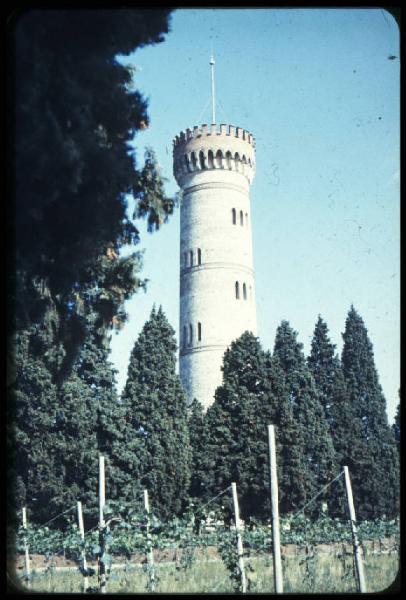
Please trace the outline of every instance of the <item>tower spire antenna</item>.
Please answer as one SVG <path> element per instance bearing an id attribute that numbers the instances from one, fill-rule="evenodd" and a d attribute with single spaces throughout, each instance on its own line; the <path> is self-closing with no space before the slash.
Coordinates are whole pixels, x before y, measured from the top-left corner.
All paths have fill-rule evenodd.
<path id="1" fill-rule="evenodd" d="M 216 123 L 215 108 L 215 92 L 214 71 L 214 67 L 215 63 L 213 49 L 211 51 L 210 66 L 211 64 L 211 84 L 212 106 L 212 123 L 214 124 Z"/>

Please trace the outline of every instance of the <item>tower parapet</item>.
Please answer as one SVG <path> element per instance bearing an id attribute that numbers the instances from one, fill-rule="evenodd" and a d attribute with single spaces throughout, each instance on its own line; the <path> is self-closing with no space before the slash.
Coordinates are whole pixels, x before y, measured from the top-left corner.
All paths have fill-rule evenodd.
<path id="1" fill-rule="evenodd" d="M 185 184 L 185 176 L 197 171 L 221 169 L 239 172 L 251 183 L 255 174 L 255 140 L 250 132 L 242 128 L 231 125 L 220 124 L 219 131 L 215 123 L 210 126 L 204 124 L 200 126 L 194 126 L 183 131 L 173 139 L 174 175 L 181 188 Z"/>

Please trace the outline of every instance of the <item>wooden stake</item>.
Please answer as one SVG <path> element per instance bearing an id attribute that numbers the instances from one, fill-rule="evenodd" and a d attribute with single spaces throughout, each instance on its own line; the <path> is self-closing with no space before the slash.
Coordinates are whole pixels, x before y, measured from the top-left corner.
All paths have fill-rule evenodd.
<path id="1" fill-rule="evenodd" d="M 240 530 L 240 521 L 238 500 L 236 486 L 236 482 L 231 483 L 233 503 L 234 505 L 235 523 L 237 539 L 237 550 L 238 560 L 241 577 L 241 589 L 242 593 L 246 593 L 246 579 L 244 565 L 242 540 Z"/>
<path id="2" fill-rule="evenodd" d="M 274 425 L 268 425 L 269 458 L 270 462 L 271 499 L 272 521 L 273 560 L 274 572 L 274 577 L 275 593 L 283 593 L 283 579 L 281 555 L 280 542 L 279 514 L 278 501 L 278 490 L 277 471 L 276 454 L 275 431 Z"/>
<path id="3" fill-rule="evenodd" d="M 82 509 L 82 505 L 81 501 L 77 501 L 77 507 L 78 523 L 80 535 L 83 541 L 85 540 L 84 531 L 84 526 Z M 82 566 L 85 571 L 87 570 L 87 564 L 85 552 L 84 547 L 81 554 L 82 558 Z M 84 578 L 84 592 L 85 594 L 88 587 L 88 579 L 87 574 Z"/>
<path id="4" fill-rule="evenodd" d="M 104 515 L 105 499 L 105 467 L 104 456 L 99 455 L 99 526 L 100 538 L 101 540 L 102 531 L 105 527 Z M 100 593 L 106 593 L 107 589 L 106 580 L 106 570 L 104 561 L 102 560 L 103 556 L 101 556 L 98 561 L 99 581 L 100 589 Z M 104 549 L 101 547 L 102 555 L 104 554 Z"/>
<path id="5" fill-rule="evenodd" d="M 348 467 L 344 465 L 344 470 L 346 489 L 352 533 L 353 545 L 355 560 L 357 575 L 359 592 L 366 593 L 366 588 L 363 565 L 360 546 L 357 534 L 355 510 L 354 507 L 351 483 Z"/>
<path id="6" fill-rule="evenodd" d="M 149 512 L 150 514 L 149 501 L 148 490 L 144 488 L 144 505 L 146 513 L 146 525 L 147 547 L 147 561 L 149 577 L 151 587 L 150 591 L 153 592 L 155 591 L 155 576 L 154 561 L 150 531 L 150 525 Z"/>
<path id="7" fill-rule="evenodd" d="M 100 526 L 104 526 L 104 514 L 103 514 L 105 503 L 105 465 L 104 456 L 99 455 L 99 520 Z"/>
<path id="8" fill-rule="evenodd" d="M 29 552 L 28 545 L 26 541 L 26 538 L 24 536 L 23 540 L 24 544 L 25 560 L 25 575 L 29 578 L 31 573 L 30 564 Z M 23 529 L 27 529 L 26 507 L 22 507 L 22 517 Z M 28 587 L 29 585 L 29 579 L 28 581 Z"/>

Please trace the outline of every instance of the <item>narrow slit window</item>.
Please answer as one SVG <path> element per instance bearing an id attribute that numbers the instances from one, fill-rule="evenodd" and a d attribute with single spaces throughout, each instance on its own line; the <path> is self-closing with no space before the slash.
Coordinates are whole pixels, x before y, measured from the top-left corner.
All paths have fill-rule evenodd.
<path id="1" fill-rule="evenodd" d="M 236 299 L 239 299 L 240 295 L 239 292 L 239 282 L 237 282 L 239 281 L 235 282 L 235 295 Z"/>
<path id="2" fill-rule="evenodd" d="M 189 324 L 189 346 L 191 346 L 193 341 L 193 329 L 192 324 Z"/>
<path id="3" fill-rule="evenodd" d="M 243 226 L 243 211 L 240 211 L 240 225 Z"/>
<path id="4" fill-rule="evenodd" d="M 234 226 L 236 223 L 236 210 L 234 207 L 232 210 L 232 222 Z"/>
<path id="5" fill-rule="evenodd" d="M 246 226 L 248 226 L 248 213 L 245 213 L 245 218 Z"/>
<path id="6" fill-rule="evenodd" d="M 201 265 L 201 250 L 199 247 L 197 250 L 197 257 L 198 265 Z"/>
<path id="7" fill-rule="evenodd" d="M 193 265 L 193 250 L 190 250 L 189 255 L 189 266 L 192 267 Z"/>
<path id="8" fill-rule="evenodd" d="M 187 252 L 184 252 L 184 266 L 186 269 L 187 265 Z"/>
<path id="9" fill-rule="evenodd" d="M 247 292 L 246 285 L 247 284 L 243 283 L 243 296 L 244 300 L 247 300 Z"/>
<path id="10" fill-rule="evenodd" d="M 200 322 L 198 322 L 198 341 L 200 342 L 202 338 L 202 327 Z"/>
<path id="11" fill-rule="evenodd" d="M 183 347 L 186 347 L 187 345 L 187 329 L 185 325 L 183 328 Z"/>

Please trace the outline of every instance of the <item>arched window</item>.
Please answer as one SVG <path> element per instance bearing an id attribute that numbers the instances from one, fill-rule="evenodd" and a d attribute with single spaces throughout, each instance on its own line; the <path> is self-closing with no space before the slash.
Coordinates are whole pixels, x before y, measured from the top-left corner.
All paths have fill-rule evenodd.
<path id="1" fill-rule="evenodd" d="M 229 150 L 226 154 L 226 167 L 231 170 L 232 168 L 232 156 L 230 151 Z"/>
<path id="2" fill-rule="evenodd" d="M 202 329 L 201 324 L 202 323 L 198 322 L 198 341 L 201 341 L 202 337 Z"/>
<path id="3" fill-rule="evenodd" d="M 239 281 L 235 282 L 235 293 L 236 299 L 239 299 L 240 298 L 239 287 L 239 282 L 237 282 Z"/>
<path id="4" fill-rule="evenodd" d="M 246 285 L 247 284 L 243 283 L 243 299 L 246 300 L 247 300 L 247 292 Z"/>
<path id="5" fill-rule="evenodd" d="M 191 346 L 193 341 L 193 329 L 192 324 L 189 324 L 189 346 Z"/>
<path id="6" fill-rule="evenodd" d="M 200 167 L 202 170 L 205 169 L 206 169 L 205 158 L 203 151 L 200 151 L 199 155 Z"/>
<path id="7" fill-rule="evenodd" d="M 238 152 L 237 154 L 236 152 L 234 157 L 235 165 L 235 170 L 238 171 L 240 170 L 240 165 L 239 167 L 240 159 Z"/>
<path id="8" fill-rule="evenodd" d="M 183 328 L 183 347 L 185 348 L 187 345 L 187 329 L 185 325 Z"/>
<path id="9" fill-rule="evenodd" d="M 232 222 L 234 226 L 236 223 L 236 210 L 234 207 L 232 210 Z"/>
<path id="10" fill-rule="evenodd" d="M 185 153 L 184 157 L 184 161 L 186 168 L 187 171 L 191 171 L 189 160 L 187 155 Z"/>
<path id="11" fill-rule="evenodd" d="M 189 266 L 192 267 L 193 265 L 193 250 L 190 250 L 189 253 Z"/>
<path id="12" fill-rule="evenodd" d="M 196 152 L 192 152 L 191 154 L 192 170 L 196 170 L 197 168 L 197 159 L 195 153 Z"/>
<path id="13" fill-rule="evenodd" d="M 240 211 L 240 225 L 243 226 L 243 211 Z"/>
<path id="14" fill-rule="evenodd" d="M 216 154 L 216 164 L 217 168 L 223 168 L 223 158 L 222 151 L 220 150 L 218 150 Z"/>
<path id="15" fill-rule="evenodd" d="M 199 247 L 197 250 L 197 259 L 198 265 L 201 265 L 201 250 Z"/>
<path id="16" fill-rule="evenodd" d="M 213 169 L 214 167 L 214 159 L 213 152 L 214 151 L 210 150 L 208 152 L 208 167 L 209 169 Z"/>

